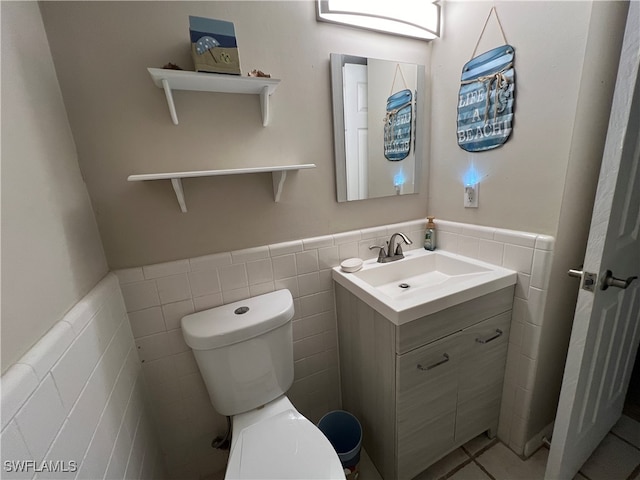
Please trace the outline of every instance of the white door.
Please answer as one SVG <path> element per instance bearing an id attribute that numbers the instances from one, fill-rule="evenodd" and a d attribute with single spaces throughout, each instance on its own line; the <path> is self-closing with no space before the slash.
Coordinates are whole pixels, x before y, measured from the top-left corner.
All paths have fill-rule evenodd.
<path id="1" fill-rule="evenodd" d="M 640 2 L 630 2 L 630 7 L 592 219 L 583 271 L 597 273 L 594 292 L 581 289 L 579 293 L 545 479 L 572 479 L 620 417 L 640 338 L 640 280 L 631 281 L 625 290 L 626 280 L 640 274 L 640 92 L 638 72 L 640 57 Z M 602 289 L 608 270 L 621 279 L 618 285 Z"/>
<path id="2" fill-rule="evenodd" d="M 343 77 L 344 81 L 344 109 L 345 131 L 346 174 L 347 182 L 347 200 L 368 199 L 368 170 L 367 165 L 368 151 L 367 147 L 368 143 L 368 86 L 367 65 L 346 63 L 344 67 Z"/>

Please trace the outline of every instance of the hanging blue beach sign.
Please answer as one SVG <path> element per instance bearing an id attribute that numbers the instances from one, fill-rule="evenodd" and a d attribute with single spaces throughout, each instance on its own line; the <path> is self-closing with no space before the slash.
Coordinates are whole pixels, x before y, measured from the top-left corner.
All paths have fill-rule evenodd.
<path id="1" fill-rule="evenodd" d="M 507 141 L 512 131 L 514 115 L 515 71 L 514 67 L 515 49 L 506 43 L 505 37 L 505 45 L 495 48 L 472 59 L 463 66 L 458 100 L 457 121 L 457 133 L 458 145 L 463 149 L 470 152 L 481 152 L 499 147 Z M 496 9 L 493 7 L 486 21 Z"/>

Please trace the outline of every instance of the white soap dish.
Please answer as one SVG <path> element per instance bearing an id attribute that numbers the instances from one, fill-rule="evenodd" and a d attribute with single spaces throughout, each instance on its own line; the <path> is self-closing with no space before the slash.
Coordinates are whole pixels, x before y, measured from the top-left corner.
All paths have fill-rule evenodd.
<path id="1" fill-rule="evenodd" d="M 340 264 L 342 271 L 349 273 L 357 272 L 362 268 L 363 264 L 363 260 L 359 258 L 350 258 L 345 260 Z"/>

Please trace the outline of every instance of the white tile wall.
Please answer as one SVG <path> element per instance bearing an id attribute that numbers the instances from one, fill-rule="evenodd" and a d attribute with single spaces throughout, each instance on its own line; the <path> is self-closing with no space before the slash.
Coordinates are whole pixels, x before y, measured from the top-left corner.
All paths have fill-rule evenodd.
<path id="1" fill-rule="evenodd" d="M 390 226 L 300 240 L 125 270 L 115 272 L 120 280 L 146 382 L 151 393 L 151 403 L 160 432 L 160 440 L 170 476 L 177 478 L 193 475 L 206 476 L 225 469 L 226 455 L 209 448 L 212 439 L 224 431 L 227 421 L 213 410 L 192 354 L 182 339 L 179 320 L 186 314 L 283 288 L 291 290 L 295 302 L 294 335 L 295 382 L 288 395 L 297 408 L 312 421 L 317 421 L 326 412 L 340 407 L 335 307 L 330 269 L 346 258 L 359 255 L 371 259 L 376 253 L 368 250 L 368 244 L 384 242 L 395 231 L 404 231 L 414 240 L 413 248 L 421 248 L 425 221 L 419 220 Z"/>
<path id="2" fill-rule="evenodd" d="M 518 271 L 518 280 L 516 285 L 506 372 L 498 433 L 499 438 L 518 454 L 524 454 L 524 448 L 527 442 L 525 427 L 529 419 L 533 384 L 536 372 L 539 349 L 540 334 L 542 327 L 555 240 L 552 236 L 470 225 L 440 220 L 438 224 L 438 236 L 440 248 L 475 258 Z M 474 238 L 479 242 L 476 254 Z"/>
<path id="3" fill-rule="evenodd" d="M 65 478 L 88 479 L 103 478 L 107 472 L 123 472 L 119 477 L 156 479 L 164 477 L 164 469 L 154 433 L 150 427 L 144 401 L 145 392 L 141 380 L 141 371 L 118 280 L 110 273 L 60 321 L 26 354 L 1 377 L 2 429 L 1 436 L 2 478 L 33 478 L 46 479 Z M 122 271 L 122 278 L 139 280 L 138 273 Z M 19 472 L 17 462 L 34 461 Z M 56 465 L 60 471 L 51 472 L 48 468 Z"/>
<path id="4" fill-rule="evenodd" d="M 426 221 L 421 220 L 382 226 L 183 260 L 115 272 L 120 281 L 146 383 L 150 391 L 152 408 L 159 431 L 162 450 L 170 476 L 176 478 L 206 476 L 225 469 L 227 455 L 209 448 L 212 438 L 224 431 L 227 421 L 213 410 L 192 354 L 182 339 L 179 320 L 186 314 L 283 288 L 291 290 L 295 302 L 294 333 L 295 382 L 288 394 L 295 406 L 312 421 L 316 421 L 327 411 L 340 407 L 339 376 L 335 306 L 330 269 L 349 257 L 374 258 L 377 253 L 368 249 L 371 244 L 384 244 L 393 232 L 402 231 L 415 242 L 405 249 L 422 248 Z M 517 427 L 526 423 L 531 396 L 531 380 L 535 374 L 538 341 L 554 240 L 549 236 L 442 221 L 438 225 L 438 248 L 518 270 L 518 278 L 499 436 L 516 450 L 524 445 L 524 429 Z"/>

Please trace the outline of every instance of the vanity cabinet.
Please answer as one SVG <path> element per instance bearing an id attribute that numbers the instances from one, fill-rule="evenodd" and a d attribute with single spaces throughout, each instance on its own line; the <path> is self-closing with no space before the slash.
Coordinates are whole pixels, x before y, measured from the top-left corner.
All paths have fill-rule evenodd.
<path id="1" fill-rule="evenodd" d="M 510 287 L 463 303 L 399 326 L 394 324 L 336 282 L 335 287 L 337 311 L 343 408 L 357 416 L 363 425 L 364 447 L 384 479 L 411 479 L 451 451 L 486 430 L 493 435 L 497 429 L 509 334 L 514 288 Z"/>

